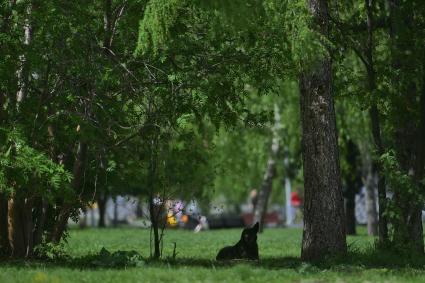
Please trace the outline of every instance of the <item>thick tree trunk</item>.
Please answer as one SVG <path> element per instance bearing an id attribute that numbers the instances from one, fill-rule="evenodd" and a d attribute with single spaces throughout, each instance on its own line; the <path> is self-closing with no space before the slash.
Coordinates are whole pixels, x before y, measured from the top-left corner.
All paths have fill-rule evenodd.
<path id="1" fill-rule="evenodd" d="M 11 249 L 11 256 L 20 258 L 25 257 L 26 253 L 25 235 L 24 222 L 23 220 L 24 216 L 23 214 L 24 210 L 24 200 L 20 199 L 13 195 L 8 202 L 8 236 Z"/>
<path id="2" fill-rule="evenodd" d="M 102 228 L 106 227 L 105 219 L 106 209 L 106 205 L 108 197 L 106 194 L 102 193 L 100 193 L 98 197 L 98 201 L 99 217 L 98 227 Z"/>
<path id="3" fill-rule="evenodd" d="M 273 181 L 276 175 L 276 160 L 278 156 L 280 144 L 279 134 L 278 131 L 280 128 L 280 115 L 278 106 L 275 103 L 274 110 L 275 120 L 272 132 L 273 137 L 272 140 L 271 150 L 263 180 L 255 208 L 254 215 L 254 219 L 253 223 L 259 222 L 259 232 L 262 232 L 264 227 L 264 220 L 267 212 L 267 208 L 268 202 L 272 189 Z"/>
<path id="4" fill-rule="evenodd" d="M 15 195 L 9 199 L 8 204 L 8 233 L 9 243 L 11 250 L 11 256 L 19 258 L 26 257 L 31 257 L 33 254 L 34 243 L 33 238 L 33 218 L 32 213 L 33 207 L 33 203 L 32 199 L 28 198 L 24 199 L 18 197 Z"/>
<path id="5" fill-rule="evenodd" d="M 304 213 L 304 226 L 301 256 L 303 260 L 312 261 L 323 259 L 327 255 L 331 256 L 345 254 L 347 251 L 344 215 L 344 206 L 342 194 L 337 139 L 336 121 L 332 94 L 331 59 L 326 55 L 324 58 L 318 59 L 310 69 L 302 74 L 300 81 L 303 161 L 305 198 Z M 323 36 L 328 36 L 328 26 L 329 18 L 327 0 L 309 0 L 308 5 L 317 25 L 317 29 Z"/>

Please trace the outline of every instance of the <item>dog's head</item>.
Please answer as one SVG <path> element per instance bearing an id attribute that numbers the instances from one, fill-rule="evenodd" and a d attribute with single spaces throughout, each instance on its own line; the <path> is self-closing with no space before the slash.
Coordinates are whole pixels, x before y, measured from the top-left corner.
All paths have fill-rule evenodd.
<path id="1" fill-rule="evenodd" d="M 259 230 L 259 224 L 258 222 L 250 228 L 247 228 L 243 230 L 242 234 L 241 239 L 245 244 L 250 245 L 256 243 L 257 238 L 257 234 Z"/>

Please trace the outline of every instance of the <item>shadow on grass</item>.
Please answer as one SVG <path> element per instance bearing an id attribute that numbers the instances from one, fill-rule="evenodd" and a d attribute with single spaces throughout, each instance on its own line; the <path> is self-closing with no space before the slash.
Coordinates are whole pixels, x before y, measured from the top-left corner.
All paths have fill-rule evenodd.
<path id="1" fill-rule="evenodd" d="M 66 257 L 53 260 L 49 259 L 43 260 L 38 259 L 24 260 L 17 260 L 13 259 L 5 260 L 0 260 L 0 266 L 6 267 L 23 268 L 36 268 L 40 267 L 47 268 L 62 267 L 76 269 L 125 269 L 135 267 L 142 267 L 144 266 L 164 268 L 175 267 L 175 268 L 186 267 L 193 267 L 217 269 L 218 268 L 229 268 L 240 265 L 248 265 L 256 268 L 275 269 L 282 269 L 296 268 L 302 264 L 300 258 L 292 257 L 285 257 L 265 258 L 259 261 L 242 260 L 226 261 L 217 261 L 212 259 L 200 258 L 182 258 L 172 259 L 168 258 L 156 260 L 157 259 L 141 259 L 137 256 L 128 258 L 115 257 L 103 257 L 97 254 L 80 257 Z M 128 253 L 133 254 L 133 251 L 127 252 L 120 251 L 120 253 Z"/>
<path id="2" fill-rule="evenodd" d="M 234 267 L 240 265 L 248 265 L 254 268 L 275 270 L 282 269 L 292 269 L 299 273 L 315 274 L 326 270 L 341 273 L 351 273 L 369 269 L 383 269 L 387 272 L 408 273 L 417 273 L 422 276 L 424 272 L 425 264 L 425 255 L 411 254 L 398 254 L 389 251 L 375 250 L 360 252 L 350 252 L 346 257 L 329 259 L 314 263 L 303 263 L 299 257 L 267 257 L 263 258 L 259 261 L 247 261 L 243 260 L 220 262 L 213 259 L 201 258 L 178 258 L 174 259 L 168 258 L 158 260 L 148 259 L 143 259 L 140 254 L 135 251 L 119 251 L 111 253 L 103 249 L 99 253 L 80 257 L 65 257 L 54 260 L 12 260 L 0 261 L 0 266 L 19 268 L 53 268 L 58 267 L 84 270 L 107 269 L 119 269 L 151 267 L 164 268 L 196 267 L 210 269 L 224 269 Z"/>
<path id="3" fill-rule="evenodd" d="M 284 268 L 288 269 L 291 268 L 295 268 L 301 265 L 301 261 L 300 258 L 292 257 L 273 257 L 261 259 L 260 261 L 246 260 L 219 261 L 210 259 L 188 258 L 166 259 L 158 261 L 150 261 L 154 265 L 160 265 L 165 264 L 170 266 L 181 267 L 193 267 L 216 268 L 227 268 L 239 265 L 249 265 L 257 268 L 274 269 Z"/>

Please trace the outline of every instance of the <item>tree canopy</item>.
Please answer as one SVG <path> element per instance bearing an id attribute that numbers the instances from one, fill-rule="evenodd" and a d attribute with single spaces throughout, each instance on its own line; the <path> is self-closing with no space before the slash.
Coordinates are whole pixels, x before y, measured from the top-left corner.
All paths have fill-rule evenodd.
<path id="1" fill-rule="evenodd" d="M 270 0 L 226 1 L 149 0 L 1 1 L 0 7 L 0 254 L 20 257 L 34 257 L 34 246 L 60 242 L 66 235 L 66 224 L 69 217 L 77 218 L 79 209 L 108 195 L 132 194 L 148 199 L 153 213 L 153 198 L 159 194 L 164 198 L 203 198 L 206 202 L 222 193 L 235 202 L 243 201 L 253 187 L 260 189 L 271 153 L 275 110 L 279 109 L 280 121 L 277 169 L 281 176 L 289 176 L 299 185 L 304 184 L 306 203 L 306 223 L 313 225 L 316 211 L 324 211 L 319 226 L 328 228 L 329 235 L 343 235 L 333 244 L 322 244 L 322 250 L 314 250 L 314 244 L 320 242 L 315 229 L 305 230 L 304 259 L 312 260 L 322 252 L 333 254 L 335 250 L 345 250 L 345 231 L 339 219 L 344 217 L 342 193 L 352 180 L 354 171 L 365 177 L 370 172 L 378 176 L 380 243 L 394 248 L 409 247 L 423 252 L 422 210 L 424 203 L 425 137 L 425 3 L 419 0 L 405 1 L 392 0 L 382 1 Z M 355 148 L 359 158 L 349 157 Z M 283 157 L 289 158 L 289 165 L 283 166 Z M 360 168 L 352 167 L 354 158 Z"/>

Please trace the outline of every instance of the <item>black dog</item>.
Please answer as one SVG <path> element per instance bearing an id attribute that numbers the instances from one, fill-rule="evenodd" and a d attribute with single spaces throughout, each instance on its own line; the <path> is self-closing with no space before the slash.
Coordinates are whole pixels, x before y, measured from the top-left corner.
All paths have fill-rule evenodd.
<path id="1" fill-rule="evenodd" d="M 230 246 L 222 248 L 217 255 L 216 260 L 220 261 L 221 260 L 245 259 L 252 260 L 258 260 L 259 258 L 257 240 L 257 235 L 259 228 L 259 223 L 257 222 L 252 228 L 248 228 L 244 229 L 242 233 L 241 238 L 238 243 L 233 246 Z"/>

